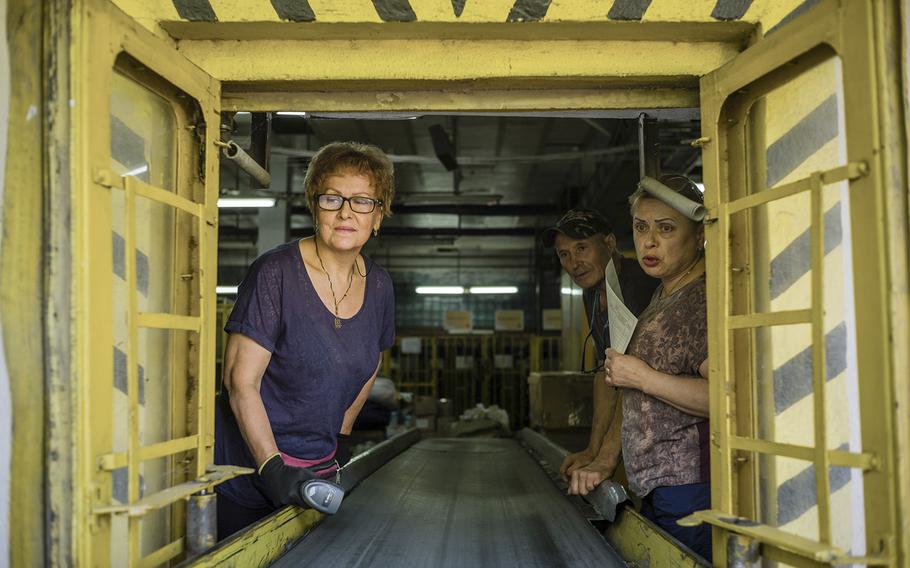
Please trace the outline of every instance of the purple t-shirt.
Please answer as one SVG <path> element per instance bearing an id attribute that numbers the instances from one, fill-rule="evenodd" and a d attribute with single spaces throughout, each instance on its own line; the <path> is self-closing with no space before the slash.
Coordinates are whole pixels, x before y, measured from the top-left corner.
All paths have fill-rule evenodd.
<path id="1" fill-rule="evenodd" d="M 254 340 L 272 354 L 261 382 L 260 392 L 279 450 L 294 457 L 306 460 L 330 459 L 334 454 L 344 414 L 376 369 L 381 353 L 394 344 L 394 298 L 391 277 L 377 264 L 364 256 L 367 274 L 363 306 L 352 318 L 343 320 L 340 330 L 334 327 L 335 317 L 320 300 L 309 277 L 299 250 L 299 241 L 294 240 L 265 253 L 254 262 L 239 288 L 238 297 L 225 328 L 228 333 L 240 333 Z M 257 467 L 231 411 L 227 393 L 223 389 L 216 406 L 215 463 Z M 219 492 L 246 507 L 268 507 L 266 499 L 252 484 L 251 476 L 243 476 L 218 485 Z"/>

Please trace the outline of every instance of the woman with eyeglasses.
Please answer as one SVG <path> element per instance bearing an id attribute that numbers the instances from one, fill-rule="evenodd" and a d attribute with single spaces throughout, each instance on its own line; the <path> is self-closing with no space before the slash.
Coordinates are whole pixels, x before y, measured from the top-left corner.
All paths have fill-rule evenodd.
<path id="1" fill-rule="evenodd" d="M 235 478 L 218 486 L 218 531 L 220 540 L 286 505 L 303 505 L 298 488 L 314 475 L 332 480 L 347 458 L 343 440 L 349 433 L 375 379 L 383 352 L 394 343 L 394 300 L 392 282 L 387 272 L 360 252 L 371 236 L 377 236 L 383 217 L 389 215 L 394 190 L 392 162 L 378 147 L 356 143 L 332 143 L 320 149 L 310 162 L 304 181 L 307 201 L 314 220 L 315 236 L 283 244 L 257 258 L 239 287 L 237 300 L 224 330 L 230 334 L 225 351 L 223 381 L 216 408 L 215 463 L 252 467 L 257 473 Z"/>
<path id="2" fill-rule="evenodd" d="M 702 194 L 690 179 L 678 175 L 666 175 L 657 180 L 645 178 L 630 198 L 633 221 L 633 238 L 639 262 L 647 274 L 662 281 L 648 306 L 641 315 L 625 355 L 608 348 L 604 366 L 607 384 L 622 388 L 622 451 L 630 488 L 642 498 L 642 514 L 706 559 L 711 560 L 711 530 L 709 526 L 681 527 L 675 522 L 697 510 L 710 509 L 708 405 L 707 328 L 703 217 L 704 211 Z"/>

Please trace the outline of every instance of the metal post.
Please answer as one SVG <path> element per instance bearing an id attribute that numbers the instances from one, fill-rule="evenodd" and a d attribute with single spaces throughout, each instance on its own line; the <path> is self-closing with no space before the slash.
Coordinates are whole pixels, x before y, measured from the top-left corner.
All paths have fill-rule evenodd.
<path id="1" fill-rule="evenodd" d="M 659 177 L 661 173 L 659 149 L 659 125 L 657 119 L 649 117 L 646 113 L 641 113 L 638 118 L 639 142 L 639 155 L 640 177 L 649 176 L 655 178 Z"/>
<path id="2" fill-rule="evenodd" d="M 187 556 L 191 558 L 201 554 L 216 544 L 217 540 L 217 503 L 216 494 L 211 491 L 203 491 L 191 496 L 188 501 L 186 517 L 186 542 Z"/>
<path id="3" fill-rule="evenodd" d="M 728 568 L 754 568 L 758 566 L 761 558 L 759 553 L 760 549 L 759 543 L 747 537 L 736 534 L 729 534 L 727 542 Z"/>

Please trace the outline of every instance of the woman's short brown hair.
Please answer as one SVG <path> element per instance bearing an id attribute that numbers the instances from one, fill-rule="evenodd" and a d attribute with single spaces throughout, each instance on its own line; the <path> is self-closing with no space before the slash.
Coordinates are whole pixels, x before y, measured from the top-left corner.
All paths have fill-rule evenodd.
<path id="1" fill-rule="evenodd" d="M 333 175 L 350 172 L 367 176 L 376 192 L 376 198 L 382 202 L 381 209 L 384 216 L 391 215 L 391 205 L 394 195 L 394 166 L 386 154 L 379 148 L 373 145 L 354 142 L 334 142 L 321 147 L 310 161 L 305 177 L 304 184 L 308 206 L 314 217 L 318 209 L 317 200 L 326 179 Z"/>

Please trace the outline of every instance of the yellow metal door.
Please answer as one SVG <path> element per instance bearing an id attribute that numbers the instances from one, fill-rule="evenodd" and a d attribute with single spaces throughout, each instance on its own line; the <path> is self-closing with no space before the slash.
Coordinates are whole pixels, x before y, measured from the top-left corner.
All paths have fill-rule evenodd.
<path id="1" fill-rule="evenodd" d="M 883 148 L 883 125 L 892 118 L 880 106 L 879 89 L 886 88 L 880 49 L 885 41 L 881 27 L 894 3 L 823 1 L 701 80 L 704 175 L 710 216 L 706 233 L 708 261 L 712 509 L 688 518 L 714 525 L 714 561 L 726 566 L 731 536 L 739 546 L 759 545 L 765 562 L 802 566 L 843 563 L 897 566 L 906 563 L 896 464 L 895 430 L 902 422 L 894 406 L 896 376 L 892 366 L 888 304 L 889 238 L 884 220 L 888 193 Z"/>
<path id="2" fill-rule="evenodd" d="M 79 566 L 153 566 L 168 562 L 184 553 L 185 499 L 234 474 L 237 469 L 212 467 L 217 226 L 217 188 L 220 84 L 184 58 L 170 39 L 152 34 L 105 0 L 74 3 L 71 77 L 73 97 L 73 227 L 75 258 L 76 447 L 73 533 Z"/>

